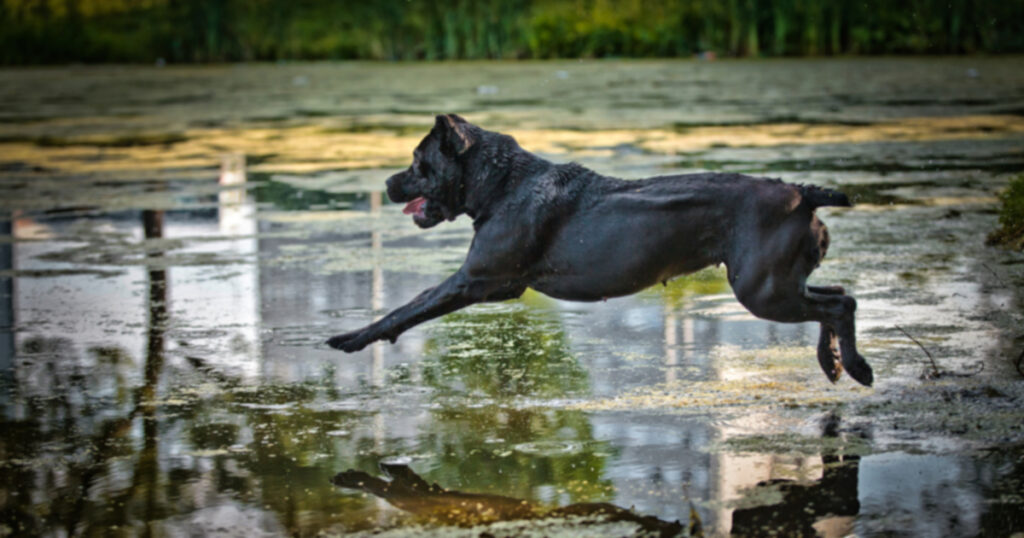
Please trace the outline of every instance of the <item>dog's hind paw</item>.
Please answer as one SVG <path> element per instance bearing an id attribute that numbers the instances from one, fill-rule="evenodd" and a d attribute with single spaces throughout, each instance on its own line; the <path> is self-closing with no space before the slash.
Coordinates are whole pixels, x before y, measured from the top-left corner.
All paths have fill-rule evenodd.
<path id="1" fill-rule="evenodd" d="M 820 330 L 819 340 L 817 350 L 817 357 L 821 368 L 830 382 L 836 383 L 843 371 L 838 345 L 838 340 L 833 330 L 826 325 L 822 323 Z"/>
<path id="2" fill-rule="evenodd" d="M 843 371 L 842 363 L 830 352 L 823 354 L 819 348 L 818 357 L 819 365 L 829 381 L 833 383 L 833 384 L 837 382 Z"/>
<path id="3" fill-rule="evenodd" d="M 871 367 L 861 355 L 857 354 L 852 360 L 848 360 L 844 355 L 843 360 L 843 366 L 849 376 L 861 384 L 870 387 L 873 383 L 873 372 Z"/>
<path id="4" fill-rule="evenodd" d="M 836 383 L 840 376 L 843 370 L 840 356 L 837 349 L 835 336 L 828 329 L 823 328 L 821 337 L 818 344 L 817 355 L 820 367 L 830 382 Z"/>

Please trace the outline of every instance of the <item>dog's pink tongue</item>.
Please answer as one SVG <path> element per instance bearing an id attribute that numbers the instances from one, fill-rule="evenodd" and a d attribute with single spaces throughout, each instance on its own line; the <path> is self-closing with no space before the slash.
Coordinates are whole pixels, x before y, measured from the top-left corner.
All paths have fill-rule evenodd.
<path id="1" fill-rule="evenodd" d="M 423 197 L 418 197 L 407 204 L 403 210 L 403 213 L 408 215 L 415 214 L 422 214 L 423 210 L 423 206 L 427 200 Z"/>

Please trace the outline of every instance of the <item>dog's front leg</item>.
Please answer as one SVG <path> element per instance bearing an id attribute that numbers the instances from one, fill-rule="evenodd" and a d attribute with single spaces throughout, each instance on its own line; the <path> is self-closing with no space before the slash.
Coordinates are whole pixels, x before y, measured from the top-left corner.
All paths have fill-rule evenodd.
<path id="1" fill-rule="evenodd" d="M 348 352 L 358 351 L 374 341 L 386 339 L 394 342 L 401 333 L 418 324 L 479 302 L 509 299 L 520 296 L 526 287 L 509 283 L 501 283 L 488 279 L 470 278 L 463 269 L 453 275 L 437 286 L 424 291 L 411 301 L 379 320 L 361 329 L 332 337 L 327 342 L 328 346 Z"/>

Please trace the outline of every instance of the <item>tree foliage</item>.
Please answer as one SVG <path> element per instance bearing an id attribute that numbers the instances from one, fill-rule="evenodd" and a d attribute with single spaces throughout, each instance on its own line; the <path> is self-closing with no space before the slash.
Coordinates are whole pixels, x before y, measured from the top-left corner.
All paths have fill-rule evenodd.
<path id="1" fill-rule="evenodd" d="M 451 59 L 604 57 L 676 57 L 708 52 L 732 56 L 870 54 L 939 54 L 1024 52 L 1024 2 L 997 0 L 914 0 L 908 3 L 879 0 L 657 0 L 455 0 L 445 3 L 422 0 L 111 0 L 0 0 L 0 63 L 15 64 L 85 61 L 149 62 L 159 58 L 177 62 L 302 59 Z"/>

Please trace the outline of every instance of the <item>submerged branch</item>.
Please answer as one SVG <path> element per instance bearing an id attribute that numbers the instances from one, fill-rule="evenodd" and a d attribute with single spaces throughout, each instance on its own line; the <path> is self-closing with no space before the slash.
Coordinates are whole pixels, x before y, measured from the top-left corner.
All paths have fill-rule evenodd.
<path id="1" fill-rule="evenodd" d="M 938 377 L 942 374 L 932 355 L 925 346 L 908 332 L 901 327 L 897 325 L 896 328 L 910 339 L 922 349 L 929 359 L 932 367 L 932 377 Z"/>

